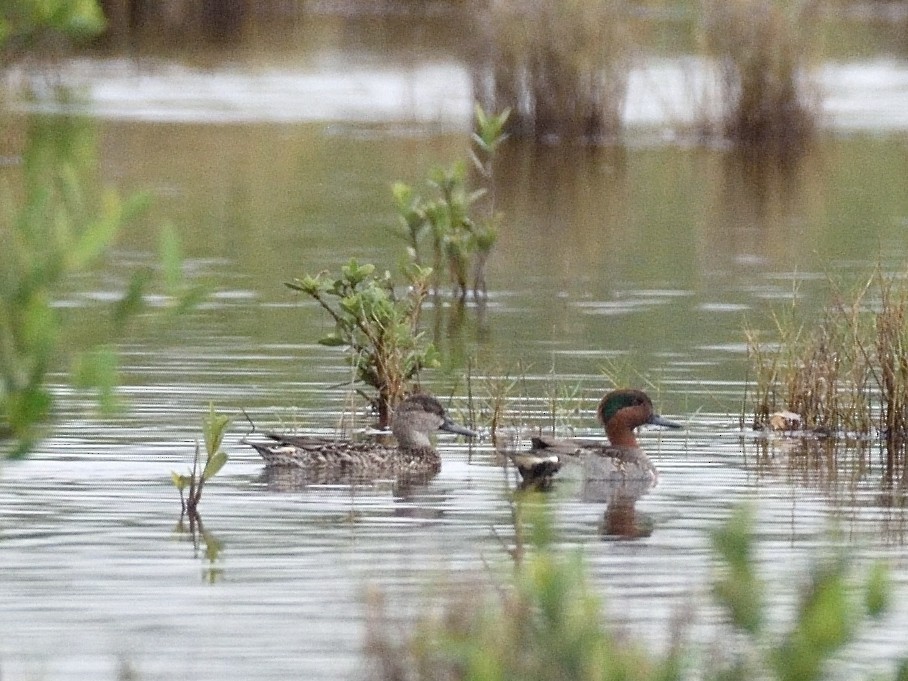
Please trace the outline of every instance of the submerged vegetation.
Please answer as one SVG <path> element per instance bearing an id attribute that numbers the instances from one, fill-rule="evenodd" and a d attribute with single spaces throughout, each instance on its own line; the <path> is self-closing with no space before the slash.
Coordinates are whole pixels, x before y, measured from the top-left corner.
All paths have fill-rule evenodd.
<path id="1" fill-rule="evenodd" d="M 707 655 L 684 643 L 687 633 L 681 617 L 673 626 L 671 646 L 658 654 L 620 629 L 604 622 L 601 601 L 587 583 L 585 564 L 579 552 L 558 550 L 550 518 L 541 499 L 532 498 L 519 504 L 515 537 L 529 536 L 530 549 L 510 552 L 518 558 L 512 575 L 482 598 L 477 598 L 475 585 L 469 587 L 470 597 L 450 601 L 439 614 L 428 614 L 417 622 L 414 631 L 395 641 L 380 599 L 374 597 L 370 605 L 367 645 L 375 678 L 386 681 L 430 679 L 500 681 L 511 679 L 531 680 L 598 681 L 614 680 L 663 681 L 691 678 L 690 668 L 696 666 L 694 678 L 717 679 L 769 678 L 784 681 L 812 681 L 828 677 L 827 665 L 833 657 L 858 635 L 861 625 L 884 614 L 891 594 L 887 569 L 879 563 L 870 567 L 859 590 L 854 588 L 849 563 L 841 556 L 815 562 L 804 584 L 793 615 L 786 629 L 769 625 L 765 582 L 757 573 L 751 515 L 742 509 L 712 534 L 712 546 L 719 563 L 712 590 L 731 630 L 718 632 L 723 644 Z M 908 678 L 908 665 L 903 662 L 893 677 L 899 681 Z M 527 515 L 530 519 L 528 530 L 520 529 Z"/>
<path id="2" fill-rule="evenodd" d="M 790 307 L 773 312 L 773 335 L 768 338 L 751 327 L 745 330 L 753 373 L 752 399 L 754 428 L 770 428 L 773 414 L 784 411 L 798 415 L 803 429 L 831 434 L 855 433 L 860 434 L 880 433 L 890 440 L 904 441 L 908 436 L 908 283 L 904 276 L 888 275 L 879 269 L 850 296 L 837 289 L 817 320 L 807 318 L 801 313 L 796 296 Z"/>

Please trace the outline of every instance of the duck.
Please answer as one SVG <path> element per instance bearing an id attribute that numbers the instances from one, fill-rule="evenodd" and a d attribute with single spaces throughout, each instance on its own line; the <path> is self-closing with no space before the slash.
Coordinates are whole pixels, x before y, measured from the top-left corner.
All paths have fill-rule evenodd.
<path id="1" fill-rule="evenodd" d="M 680 430 L 681 425 L 664 418 L 656 413 L 651 398 L 643 390 L 623 388 L 607 392 L 597 406 L 597 417 L 605 430 L 609 444 L 594 440 L 562 439 L 545 436 L 533 437 L 531 450 L 510 456 L 521 475 L 524 486 L 547 488 L 564 463 L 582 463 L 584 480 L 638 482 L 645 488 L 654 485 L 658 477 L 656 468 L 638 443 L 634 431 L 638 426 L 653 425 Z"/>
<path id="2" fill-rule="evenodd" d="M 397 442 L 396 448 L 372 441 L 357 441 L 314 436 L 287 435 L 267 432 L 263 434 L 272 440 L 266 443 L 248 442 L 263 458 L 267 470 L 303 470 L 307 476 L 321 480 L 332 480 L 344 478 L 369 479 L 384 477 L 396 478 L 417 476 L 428 478 L 438 473 L 441 467 L 441 460 L 429 437 L 435 431 L 444 431 L 475 438 L 477 433 L 453 421 L 436 398 L 425 393 L 416 393 L 406 397 L 392 413 L 391 430 Z"/>

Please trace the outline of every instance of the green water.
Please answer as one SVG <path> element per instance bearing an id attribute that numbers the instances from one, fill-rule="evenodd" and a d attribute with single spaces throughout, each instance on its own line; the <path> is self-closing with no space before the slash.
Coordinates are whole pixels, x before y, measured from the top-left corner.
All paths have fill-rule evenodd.
<path id="1" fill-rule="evenodd" d="M 769 323 L 768 313 L 797 290 L 808 308 L 827 302 L 832 283 L 847 287 L 872 273 L 878 262 L 888 271 L 900 271 L 908 254 L 904 234 L 908 195 L 901 190 L 908 171 L 904 142 L 876 136 L 828 137 L 819 140 L 815 152 L 790 168 L 758 164 L 727 151 L 673 146 L 609 148 L 598 150 L 533 149 L 513 142 L 498 160 L 494 189 L 497 206 L 507 216 L 489 266 L 490 301 L 482 312 L 470 306 L 460 315 L 447 308 L 433 316 L 437 342 L 455 355 L 448 380 L 458 381 L 470 356 L 483 368 L 514 369 L 519 361 L 530 373 L 598 374 L 603 356 L 630 355 L 630 366 L 653 375 L 679 372 L 694 383 L 743 381 L 747 367 L 742 350 L 744 320 L 758 327 Z M 200 263 L 195 269 L 227 297 L 200 319 L 261 345 L 314 342 L 328 327 L 324 315 L 281 285 L 294 277 L 338 266 L 352 256 L 394 271 L 402 261 L 403 241 L 396 237 L 390 186 L 397 178 L 417 184 L 431 167 L 458 159 L 468 144 L 467 134 L 416 135 L 379 127 L 315 125 L 188 126 L 99 123 L 104 179 L 120 187 L 148 187 L 156 195 L 151 217 L 124 234 L 123 249 L 153 248 L 155 225 L 167 218 L 179 228 L 188 256 Z M 335 350 L 312 349 L 326 359 L 294 366 L 300 380 L 319 381 L 338 359 Z M 734 395 L 709 408 L 738 409 Z M 231 301 L 230 291 L 244 291 L 249 297 Z M 457 333 L 443 332 L 460 317 Z"/>

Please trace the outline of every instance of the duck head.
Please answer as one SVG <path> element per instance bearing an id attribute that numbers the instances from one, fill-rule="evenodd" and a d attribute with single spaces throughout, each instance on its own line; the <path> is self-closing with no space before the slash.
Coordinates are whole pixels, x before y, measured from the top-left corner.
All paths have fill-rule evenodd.
<path id="1" fill-rule="evenodd" d="M 431 447 L 430 434 L 439 430 L 474 437 L 477 433 L 451 420 L 438 400 L 429 395 L 418 393 L 409 396 L 398 405 L 393 414 L 391 427 L 392 431 L 400 446 L 406 448 L 418 448 Z"/>
<path id="2" fill-rule="evenodd" d="M 628 389 L 618 389 L 605 394 L 598 407 L 597 416 L 605 429 L 611 445 L 627 447 L 638 447 L 633 429 L 645 424 L 656 425 L 676 429 L 682 428 L 681 425 L 668 420 L 655 413 L 651 399 L 642 390 Z"/>

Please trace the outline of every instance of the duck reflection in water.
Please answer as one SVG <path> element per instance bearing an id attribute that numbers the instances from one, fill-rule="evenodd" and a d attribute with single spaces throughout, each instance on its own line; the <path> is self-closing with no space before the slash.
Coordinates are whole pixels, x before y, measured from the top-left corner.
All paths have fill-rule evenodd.
<path id="1" fill-rule="evenodd" d="M 637 427 L 649 424 L 675 429 L 683 427 L 656 414 L 651 399 L 641 390 L 621 389 L 608 392 L 598 404 L 597 416 L 608 437 L 608 444 L 593 440 L 560 439 L 545 436 L 533 437 L 531 450 L 511 456 L 522 477 L 522 487 L 548 488 L 553 478 L 566 463 L 582 469 L 582 500 L 592 502 L 603 502 L 607 504 L 602 530 L 604 534 L 628 537 L 647 536 L 651 531 L 651 524 L 639 522 L 635 509 L 635 501 L 654 487 L 658 479 L 657 469 L 637 442 L 634 431 Z"/>
<path id="2" fill-rule="evenodd" d="M 272 442 L 248 442 L 264 459 L 269 484 L 272 478 L 281 486 L 300 488 L 308 484 L 344 484 L 367 483 L 382 479 L 414 484 L 429 482 L 441 469 L 441 459 L 428 436 L 438 430 L 474 437 L 476 433 L 454 422 L 435 397 L 420 393 L 408 397 L 399 404 L 392 415 L 391 430 L 397 442 L 396 447 L 374 440 L 368 441 L 264 433 Z"/>

